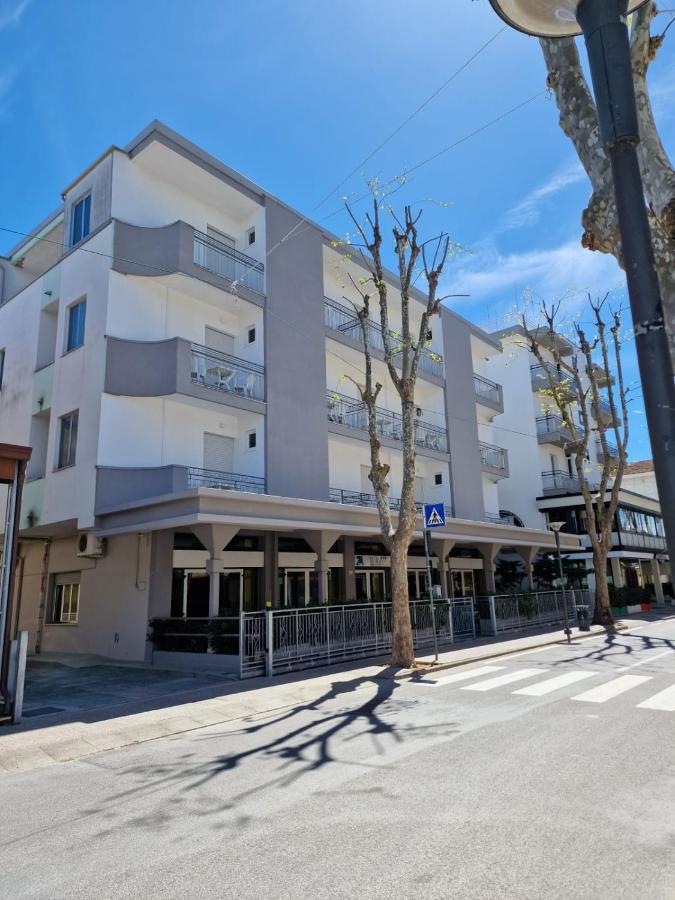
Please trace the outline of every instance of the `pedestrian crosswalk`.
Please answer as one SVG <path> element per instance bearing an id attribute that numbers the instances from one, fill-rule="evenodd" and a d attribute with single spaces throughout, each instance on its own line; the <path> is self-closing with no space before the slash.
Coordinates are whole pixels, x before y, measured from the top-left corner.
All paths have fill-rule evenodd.
<path id="1" fill-rule="evenodd" d="M 652 675 L 623 674 L 615 670 L 607 681 L 608 672 L 576 668 L 559 674 L 552 674 L 549 666 L 539 667 L 508 668 L 504 665 L 486 665 L 434 677 L 431 673 L 412 684 L 431 687 L 456 687 L 460 690 L 477 693 L 502 692 L 518 682 L 530 680 L 529 684 L 510 690 L 511 695 L 534 697 L 543 697 L 558 692 L 567 699 L 584 703 L 603 704 L 635 690 L 636 708 L 669 712 L 675 711 L 675 684 L 644 698 L 644 687 L 655 679 Z M 593 678 L 599 680 L 603 677 L 604 681 L 580 693 L 564 694 L 565 690 Z M 649 684 L 652 689 L 657 684 Z"/>

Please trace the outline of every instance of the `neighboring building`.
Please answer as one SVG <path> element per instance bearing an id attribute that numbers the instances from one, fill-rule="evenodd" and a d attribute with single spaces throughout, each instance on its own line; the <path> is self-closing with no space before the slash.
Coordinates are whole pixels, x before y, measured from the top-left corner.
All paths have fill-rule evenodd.
<path id="1" fill-rule="evenodd" d="M 658 499 L 658 493 L 655 476 L 653 460 L 649 459 L 628 463 L 624 472 L 622 484 L 628 489 L 637 493 L 657 499 Z"/>
<path id="2" fill-rule="evenodd" d="M 554 409 L 546 373 L 527 345 L 522 327 L 516 326 L 492 334 L 502 344 L 504 352 L 490 357 L 487 373 L 502 384 L 505 411 L 499 420 L 498 440 L 509 451 L 510 477 L 499 484 L 500 507 L 528 527 L 545 528 L 548 521 L 565 521 L 564 532 L 579 535 L 586 548 L 590 546 L 584 504 L 573 458 L 565 450 L 572 436 Z M 610 582 L 617 586 L 652 586 L 658 602 L 663 602 L 662 586 L 671 582 L 663 523 L 656 494 L 638 489 L 643 486 L 631 480 L 630 467 L 622 482 L 608 569 Z M 589 483 L 596 491 L 599 487 L 602 453 L 598 438 L 589 440 L 586 471 Z M 570 378 L 567 373 L 556 368 L 548 334 L 541 330 L 539 335 L 545 362 L 558 379 Z M 565 358 L 579 352 L 563 335 L 555 335 L 557 348 Z M 611 420 L 610 404 L 603 398 L 599 412 L 608 424 Z M 587 560 L 588 567 L 592 568 L 591 553 L 587 552 L 567 554 L 569 558 Z M 609 443 L 610 453 L 618 456 L 618 450 Z M 600 386 L 607 387 L 607 378 Z"/>
<path id="3" fill-rule="evenodd" d="M 124 149 L 112 147 L 63 191 L 63 204 L 3 259 L 0 304 L 0 440 L 33 446 L 22 510 L 22 574 L 18 601 L 20 626 L 29 630 L 32 649 L 97 653 L 120 659 L 144 659 L 148 618 L 176 615 L 205 616 L 311 602 L 384 599 L 388 593 L 388 558 L 381 544 L 368 474 L 369 452 L 365 414 L 346 375 L 358 377 L 364 365 L 359 329 L 348 302 L 347 273 L 362 275 L 358 262 L 346 263 L 332 236 L 174 132 L 155 121 Z M 499 488 L 509 480 L 509 457 L 491 424 L 504 408 L 501 387 L 486 377 L 489 362 L 502 353 L 499 341 L 445 309 L 433 324 L 417 387 L 417 501 L 443 501 L 454 518 L 435 534 L 437 579 L 446 593 L 465 594 L 494 590 L 494 558 L 501 547 L 512 546 L 529 558 L 531 549 L 554 546 L 541 515 L 519 529 L 499 513 Z M 381 334 L 372 326 L 376 377 L 382 381 L 380 429 L 384 460 L 391 465 L 391 497 L 399 496 L 402 473 L 398 400 L 377 347 Z M 424 585 L 424 558 L 417 542 L 409 557 L 411 593 L 419 597 Z M 395 276 L 388 274 L 392 299 L 391 327 L 400 327 Z M 578 538 L 568 537 L 567 549 L 580 548 Z M 410 315 L 419 323 L 422 303 Z"/>

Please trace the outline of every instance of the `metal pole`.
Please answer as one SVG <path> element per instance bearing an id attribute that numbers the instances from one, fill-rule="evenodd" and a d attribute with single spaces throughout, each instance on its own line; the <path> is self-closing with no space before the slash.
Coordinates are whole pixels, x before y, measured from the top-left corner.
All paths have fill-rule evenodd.
<path id="1" fill-rule="evenodd" d="M 595 95 L 601 136 L 611 161 L 623 255 L 635 335 L 636 348 L 657 485 L 670 560 L 675 560 L 675 388 L 660 291 L 636 147 L 639 135 L 628 30 L 626 20 L 628 0 L 581 0 L 577 12 L 577 19 L 584 33 Z"/>
<path id="2" fill-rule="evenodd" d="M 438 643 L 436 631 L 434 601 L 433 596 L 432 573 L 432 568 L 430 550 L 431 537 L 429 529 L 424 529 L 424 541 L 426 560 L 427 583 L 430 606 L 431 618 L 433 637 L 435 661 L 438 661 Z"/>
<path id="3" fill-rule="evenodd" d="M 571 631 L 569 625 L 569 621 L 564 584 L 564 579 L 562 559 L 560 545 L 560 539 L 559 530 L 554 531 L 558 564 L 563 611 L 564 628 L 564 632 L 567 638 L 569 644 L 571 641 Z"/>

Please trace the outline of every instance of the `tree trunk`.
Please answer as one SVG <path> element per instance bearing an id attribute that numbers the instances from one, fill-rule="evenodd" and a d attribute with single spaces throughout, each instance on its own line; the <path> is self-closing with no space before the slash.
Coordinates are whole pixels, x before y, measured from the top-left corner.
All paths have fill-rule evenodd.
<path id="1" fill-rule="evenodd" d="M 392 599 L 392 648 L 391 665 L 410 669 L 414 664 L 414 654 L 409 604 L 408 599 L 407 558 L 409 541 L 404 539 L 402 535 L 396 535 L 392 540 L 390 558 L 390 567 Z"/>
<path id="2" fill-rule="evenodd" d="M 596 601 L 594 622 L 601 625 L 610 631 L 614 631 L 614 618 L 611 608 L 607 575 L 607 550 L 603 548 L 599 548 L 593 552 L 593 556 L 596 584 Z"/>

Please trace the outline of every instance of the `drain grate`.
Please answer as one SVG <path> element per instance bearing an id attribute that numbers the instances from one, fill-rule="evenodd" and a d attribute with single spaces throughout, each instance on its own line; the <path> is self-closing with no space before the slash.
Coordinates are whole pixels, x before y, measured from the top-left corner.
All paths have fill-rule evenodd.
<path id="1" fill-rule="evenodd" d="M 42 707 L 36 707 L 29 709 L 24 709 L 22 713 L 22 718 L 28 718 L 51 714 L 63 711 L 63 708 L 51 706 L 44 706 Z"/>

